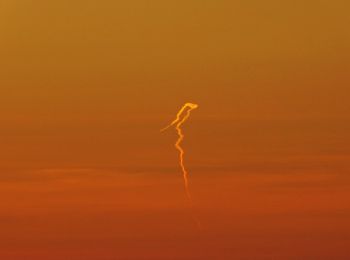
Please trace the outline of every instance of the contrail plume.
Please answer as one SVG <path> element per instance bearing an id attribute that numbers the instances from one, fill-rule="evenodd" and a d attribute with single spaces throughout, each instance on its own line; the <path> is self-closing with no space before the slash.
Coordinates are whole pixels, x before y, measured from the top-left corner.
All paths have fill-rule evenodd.
<path id="1" fill-rule="evenodd" d="M 162 129 L 161 128 L 161 132 L 164 131 L 170 127 L 174 125 L 175 125 L 176 130 L 178 135 L 178 138 L 175 144 L 176 149 L 180 152 L 179 153 L 180 165 L 182 170 L 185 188 L 186 194 L 189 200 L 192 202 L 191 194 L 190 193 L 189 188 L 188 173 L 184 165 L 184 153 L 185 153 L 183 149 L 180 145 L 184 138 L 184 135 L 181 128 L 182 124 L 188 119 L 192 110 L 197 108 L 198 106 L 197 104 L 189 103 L 185 103 L 179 111 L 176 116 L 176 119 L 169 124 L 169 125 Z M 182 115 L 186 109 L 187 108 L 188 108 L 184 116 L 181 118 Z"/>
<path id="2" fill-rule="evenodd" d="M 188 172 L 184 164 L 184 156 L 185 152 L 183 148 L 181 147 L 181 143 L 184 139 L 184 135 L 181 127 L 186 121 L 189 117 L 192 110 L 198 108 L 198 104 L 189 103 L 185 103 L 182 107 L 177 114 L 175 119 L 167 126 L 165 128 L 161 129 L 161 132 L 166 130 L 167 129 L 172 126 L 175 126 L 178 136 L 178 138 L 175 144 L 176 149 L 179 151 L 179 163 L 182 171 L 186 195 L 189 201 L 190 201 L 191 207 L 193 207 L 192 197 L 191 196 L 189 187 Z M 193 218 L 197 224 L 199 228 L 201 227 L 200 223 L 197 218 L 193 215 Z"/>

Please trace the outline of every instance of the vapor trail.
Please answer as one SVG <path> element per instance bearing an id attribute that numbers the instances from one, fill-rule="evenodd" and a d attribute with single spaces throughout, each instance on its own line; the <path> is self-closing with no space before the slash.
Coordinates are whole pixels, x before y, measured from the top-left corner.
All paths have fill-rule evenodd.
<path id="1" fill-rule="evenodd" d="M 183 149 L 180 145 L 184 138 L 184 135 L 181 128 L 182 124 L 188 119 L 192 110 L 197 108 L 198 106 L 197 104 L 189 103 L 185 103 L 179 111 L 176 116 L 176 119 L 169 124 L 169 125 L 162 129 L 161 128 L 161 132 L 164 131 L 170 127 L 174 125 L 175 125 L 176 130 L 178 135 L 178 138 L 175 144 L 176 149 L 180 152 L 179 153 L 180 165 L 182 170 L 186 195 L 190 202 L 192 203 L 192 200 L 189 188 L 188 173 L 184 165 L 184 155 L 185 153 Z M 181 120 L 181 117 L 184 112 L 185 114 Z M 188 108 L 186 112 L 185 112 L 186 108 Z"/>

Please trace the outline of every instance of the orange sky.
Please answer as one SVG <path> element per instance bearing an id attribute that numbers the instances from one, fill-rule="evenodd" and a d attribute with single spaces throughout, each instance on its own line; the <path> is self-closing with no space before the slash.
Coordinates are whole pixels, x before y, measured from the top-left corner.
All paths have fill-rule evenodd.
<path id="1" fill-rule="evenodd" d="M 182 260 L 193 259 L 318 259 L 350 259 L 349 191 L 350 123 L 350 65 L 349 2 L 340 0 L 279 1 L 275 0 L 259 1 L 192 0 L 186 1 L 128 1 L 94 0 L 30 1 L 0 0 L 0 193 L 2 200 L 0 210 L 0 259 L 119 259 L 123 260 L 156 259 Z M 190 184 L 197 212 L 204 227 L 200 233 L 190 217 L 175 148 L 176 133 L 171 131 L 160 134 L 159 130 L 173 119 L 177 111 L 186 101 L 200 104 L 184 127 L 185 134 L 186 164 L 190 173 Z"/>

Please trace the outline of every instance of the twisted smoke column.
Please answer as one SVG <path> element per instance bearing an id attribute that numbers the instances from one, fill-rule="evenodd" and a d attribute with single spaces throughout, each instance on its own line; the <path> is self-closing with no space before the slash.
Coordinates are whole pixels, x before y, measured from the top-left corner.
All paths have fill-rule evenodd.
<path id="1" fill-rule="evenodd" d="M 185 103 L 179 111 L 176 116 L 176 119 L 169 124 L 169 125 L 162 129 L 161 128 L 161 132 L 164 131 L 170 127 L 174 125 L 175 125 L 176 130 L 178 135 L 178 138 L 175 144 L 176 149 L 180 152 L 179 153 L 180 165 L 182 170 L 186 195 L 192 205 L 192 200 L 191 195 L 189 189 L 188 173 L 184 165 L 184 153 L 185 153 L 183 149 L 180 145 L 184 138 L 184 135 L 181 128 L 182 124 L 188 119 L 192 110 L 198 108 L 198 104 L 189 103 Z M 184 115 L 181 120 L 181 117 L 184 112 L 186 114 Z M 188 110 L 185 112 L 186 108 Z"/>

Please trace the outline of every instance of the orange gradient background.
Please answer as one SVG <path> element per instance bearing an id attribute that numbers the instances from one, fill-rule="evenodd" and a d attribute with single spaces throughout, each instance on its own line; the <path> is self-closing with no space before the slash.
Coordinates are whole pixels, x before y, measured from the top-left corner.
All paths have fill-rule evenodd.
<path id="1" fill-rule="evenodd" d="M 243 0 L 132 1 L 92 0 L 31 1 L 0 0 L 0 259 L 13 260 L 22 259 L 147 260 L 190 260 L 194 259 L 247 260 L 266 259 L 301 260 L 345 260 L 350 258 L 350 101 L 350 63 L 349 2 L 344 0 L 277 1 Z M 172 120 L 178 110 L 186 101 L 200 104 L 184 126 L 185 163 L 189 172 L 191 194 L 203 229 L 199 231 L 191 218 L 175 147 L 176 131 L 158 132 Z"/>

